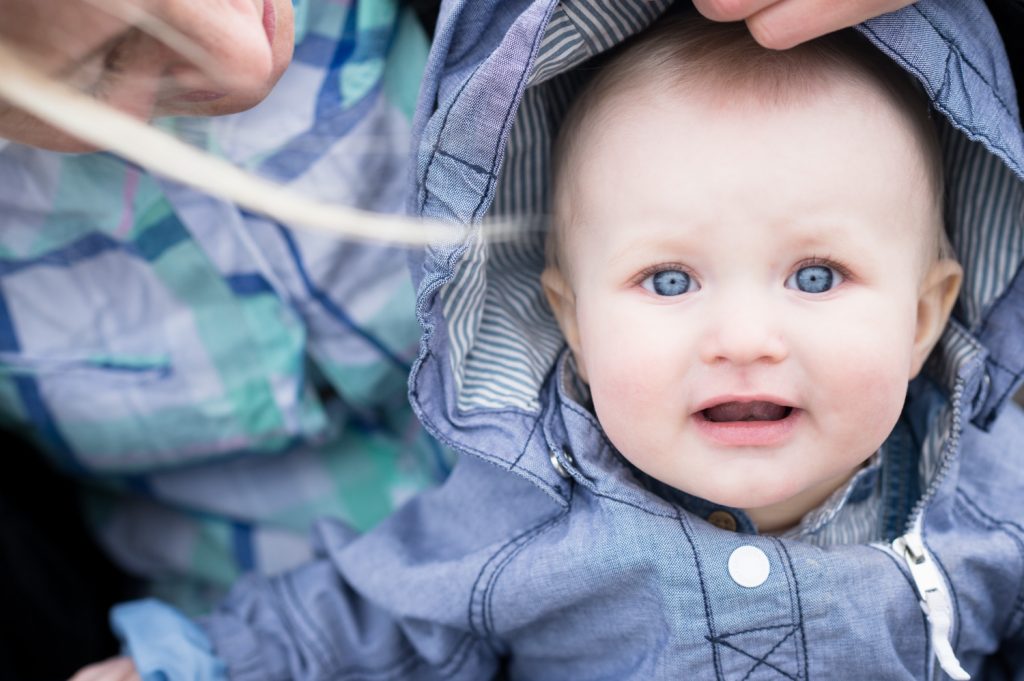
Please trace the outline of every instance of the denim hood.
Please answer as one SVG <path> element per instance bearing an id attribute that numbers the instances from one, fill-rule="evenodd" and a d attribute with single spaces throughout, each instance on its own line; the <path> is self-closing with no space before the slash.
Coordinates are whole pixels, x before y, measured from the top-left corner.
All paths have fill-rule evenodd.
<path id="1" fill-rule="evenodd" d="M 568 399 L 556 377 L 564 342 L 538 282 L 545 258 L 543 233 L 512 243 L 486 240 L 487 218 L 535 216 L 549 211 L 549 146 L 580 79 L 573 68 L 646 27 L 672 4 L 669 0 L 612 2 L 604 0 L 505 0 L 501 2 L 448 2 L 442 6 L 415 128 L 417 161 L 412 213 L 469 225 L 464 241 L 434 247 L 413 258 L 420 319 L 425 331 L 410 381 L 411 402 L 429 431 L 459 452 L 480 458 L 528 481 L 561 507 L 569 507 L 574 487 L 582 484 L 598 494 L 615 494 L 643 505 L 645 497 L 603 438 L 595 418 Z M 987 508 L 1012 509 L 994 525 L 1024 521 L 1016 491 L 1024 474 L 975 451 L 1013 442 L 1021 431 L 1000 418 L 1024 374 L 1024 301 L 1024 148 L 1013 81 L 997 28 L 982 2 L 924 0 L 856 27 L 874 45 L 915 78 L 931 100 L 939 124 L 947 191 L 947 231 L 964 269 L 964 282 L 955 313 L 923 373 L 950 398 L 930 408 L 915 437 L 920 450 L 913 483 L 919 487 L 912 504 L 892 520 L 892 538 L 905 533 L 914 544 L 931 533 L 931 549 L 941 553 L 939 535 L 959 523 L 958 499 L 983 500 L 978 516 L 990 518 Z M 958 664 L 941 639 L 959 642 L 961 620 L 933 615 L 927 624 L 938 665 L 955 676 Z M 868 563 L 859 547 L 845 548 L 849 565 Z M 894 553 L 904 559 L 912 552 L 901 538 Z M 917 582 L 922 608 L 926 601 L 918 575 L 906 574 Z M 955 587 L 948 609 L 959 608 Z M 1003 475 L 997 484 L 985 476 Z"/>
<path id="2" fill-rule="evenodd" d="M 579 79 L 571 69 L 646 27 L 672 4 L 668 1 L 546 1 L 447 3 L 442 9 L 416 124 L 417 160 L 413 213 L 474 226 L 464 241 L 432 248 L 414 262 L 420 320 L 425 331 L 410 383 L 413 402 L 424 422 L 450 445 L 521 473 L 558 500 L 566 495 L 565 484 L 550 462 L 551 452 L 569 444 L 545 387 L 564 343 L 538 279 L 544 264 L 544 234 L 536 232 L 522 241 L 507 243 L 482 239 L 484 217 L 531 216 L 547 213 L 549 197 L 549 145 Z M 1024 247 L 1024 149 L 1013 81 L 997 30 L 982 2 L 924 1 L 857 26 L 868 39 L 920 82 L 938 113 L 947 187 L 947 231 L 965 271 L 964 282 L 956 310 L 924 373 L 955 398 L 960 418 L 986 431 L 1019 385 L 1024 366 L 1024 277 L 1019 276 Z M 922 463 L 923 483 L 931 482 L 941 462 Z M 584 451 L 597 442 L 578 442 Z"/>

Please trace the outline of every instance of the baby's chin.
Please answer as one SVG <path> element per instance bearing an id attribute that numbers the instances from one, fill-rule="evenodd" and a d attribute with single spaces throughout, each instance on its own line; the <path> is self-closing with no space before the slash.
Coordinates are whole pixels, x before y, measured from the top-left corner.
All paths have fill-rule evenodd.
<path id="1" fill-rule="evenodd" d="M 796 524 L 805 514 L 818 506 L 846 481 L 853 474 L 852 470 L 831 479 L 810 483 L 795 480 L 793 475 L 781 475 L 776 479 L 768 479 L 763 476 L 753 475 L 741 481 L 734 480 L 724 480 L 717 484 L 710 480 L 703 481 L 711 484 L 679 489 L 717 505 L 744 510 L 761 530 L 775 530 L 777 525 L 791 526 Z M 770 527 L 762 528 L 767 523 Z"/>
<path id="2" fill-rule="evenodd" d="M 793 502 L 798 496 L 800 491 L 782 490 L 766 490 L 762 489 L 748 492 L 731 490 L 703 494 L 688 492 L 705 500 L 722 506 L 744 510 L 749 514 L 756 515 L 771 513 L 775 510 Z"/>

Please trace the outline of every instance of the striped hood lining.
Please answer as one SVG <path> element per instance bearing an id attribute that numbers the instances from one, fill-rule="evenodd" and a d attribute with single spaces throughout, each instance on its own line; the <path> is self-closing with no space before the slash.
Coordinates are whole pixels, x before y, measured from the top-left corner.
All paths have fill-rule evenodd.
<path id="1" fill-rule="evenodd" d="M 564 342 L 544 298 L 538 279 L 544 264 L 544 235 L 537 231 L 518 243 L 486 243 L 476 239 L 466 251 L 454 277 L 440 292 L 450 343 L 450 363 L 454 378 L 458 412 L 512 408 L 535 414 L 540 408 L 538 393 Z M 983 351 L 974 337 L 992 303 L 1007 289 L 1024 256 L 1024 186 L 1010 168 L 978 141 L 973 141 L 949 123 L 939 124 L 947 182 L 947 231 L 966 273 L 955 316 L 928 364 L 927 372 L 949 389 L 958 371 Z M 667 1 L 622 3 L 618 0 L 567 0 L 559 4 L 551 16 L 509 138 L 490 214 L 496 216 L 537 216 L 549 212 L 549 151 L 556 128 L 580 82 L 575 66 L 647 26 L 671 4 Z"/>

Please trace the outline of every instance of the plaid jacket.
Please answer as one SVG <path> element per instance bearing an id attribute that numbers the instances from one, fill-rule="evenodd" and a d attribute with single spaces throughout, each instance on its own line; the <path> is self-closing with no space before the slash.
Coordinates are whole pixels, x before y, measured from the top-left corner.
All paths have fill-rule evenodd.
<path id="1" fill-rule="evenodd" d="M 244 570 L 273 571 L 307 557 L 306 533 L 313 517 L 328 514 L 363 529 L 446 472 L 445 453 L 420 430 L 407 405 L 406 380 L 419 334 L 404 250 L 311 236 L 157 177 L 108 154 L 67 156 L 9 144 L 0 150 L 0 415 L 8 425 L 31 434 L 60 467 L 88 482 L 89 514 L 102 541 L 125 568 L 150 578 L 154 591 L 188 609 L 196 609 Z M 251 111 L 218 119 L 166 120 L 159 124 L 178 136 L 308 196 L 382 212 L 401 210 L 405 200 L 410 122 L 427 50 L 427 39 L 412 13 L 395 0 L 297 0 L 295 60 L 269 98 Z"/>

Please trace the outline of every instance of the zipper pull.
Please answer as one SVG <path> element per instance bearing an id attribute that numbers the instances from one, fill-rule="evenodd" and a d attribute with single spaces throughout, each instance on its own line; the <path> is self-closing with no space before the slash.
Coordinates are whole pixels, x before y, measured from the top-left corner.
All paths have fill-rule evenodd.
<path id="1" fill-rule="evenodd" d="M 919 596 L 919 602 L 929 624 L 931 644 L 936 658 L 943 671 L 956 681 L 967 681 L 971 676 L 962 668 L 949 641 L 952 625 L 952 605 L 943 577 L 924 545 L 920 534 L 913 531 L 894 540 L 892 547 L 906 561 Z"/>

